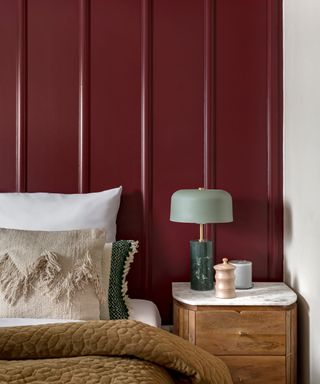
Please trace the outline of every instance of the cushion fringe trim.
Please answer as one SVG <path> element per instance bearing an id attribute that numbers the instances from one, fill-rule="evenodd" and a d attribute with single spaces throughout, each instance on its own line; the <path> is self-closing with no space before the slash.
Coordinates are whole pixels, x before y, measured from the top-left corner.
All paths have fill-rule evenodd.
<path id="1" fill-rule="evenodd" d="M 0 290 L 4 299 L 9 305 L 13 306 L 18 302 L 21 297 L 28 298 L 35 289 L 39 289 L 57 302 L 59 302 L 62 297 L 67 296 L 69 305 L 71 305 L 72 299 L 77 291 L 83 291 L 88 284 L 92 284 L 100 304 L 105 298 L 98 274 L 94 265 L 89 251 L 86 252 L 85 257 L 81 259 L 74 265 L 73 269 L 63 276 L 61 266 L 58 261 L 58 255 L 52 251 L 45 250 L 41 255 L 28 269 L 27 273 L 23 274 L 17 267 L 7 252 L 0 260 Z"/>
<path id="2" fill-rule="evenodd" d="M 131 240 L 130 243 L 130 249 L 128 257 L 127 257 L 124 265 L 124 269 L 122 277 L 122 288 L 121 290 L 124 301 L 126 306 L 127 306 L 129 318 L 130 318 L 132 310 L 130 306 L 130 304 L 129 297 L 127 293 L 128 291 L 128 287 L 127 276 L 130 269 L 130 265 L 134 260 L 134 255 L 138 252 L 139 242 L 140 241 L 135 241 Z"/>

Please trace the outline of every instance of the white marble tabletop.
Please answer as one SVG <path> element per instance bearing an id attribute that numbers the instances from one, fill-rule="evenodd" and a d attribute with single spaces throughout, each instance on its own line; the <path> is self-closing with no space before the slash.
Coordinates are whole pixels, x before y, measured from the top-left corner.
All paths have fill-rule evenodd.
<path id="1" fill-rule="evenodd" d="M 297 296 L 295 292 L 284 283 L 264 282 L 257 282 L 253 284 L 253 288 L 245 290 L 236 290 L 236 297 L 231 299 L 221 299 L 215 297 L 214 290 L 206 291 L 195 291 L 190 288 L 190 283 L 182 282 L 174 282 L 172 285 L 172 297 L 182 303 L 193 305 L 229 306 L 287 306 L 296 302 Z"/>

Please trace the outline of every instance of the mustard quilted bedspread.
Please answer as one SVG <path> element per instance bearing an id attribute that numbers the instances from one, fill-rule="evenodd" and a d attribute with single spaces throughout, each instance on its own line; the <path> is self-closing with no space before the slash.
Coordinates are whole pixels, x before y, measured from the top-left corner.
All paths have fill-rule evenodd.
<path id="1" fill-rule="evenodd" d="M 222 361 L 182 339 L 163 330 L 152 327 L 139 322 L 124 320 L 116 321 L 92 321 L 92 322 L 5 328 L 0 330 L 0 383 L 20 384 L 25 383 L 39 384 L 44 383 L 128 384 L 143 383 L 163 384 L 179 382 L 184 382 L 209 384 L 232 384 L 228 370 Z"/>

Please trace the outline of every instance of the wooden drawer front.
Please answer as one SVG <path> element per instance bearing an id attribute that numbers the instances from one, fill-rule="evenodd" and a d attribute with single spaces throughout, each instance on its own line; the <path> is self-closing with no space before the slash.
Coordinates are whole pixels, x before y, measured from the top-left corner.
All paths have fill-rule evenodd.
<path id="1" fill-rule="evenodd" d="M 285 384 L 286 382 L 285 357 L 279 356 L 261 356 L 257 357 L 253 356 L 219 356 L 227 365 L 230 370 L 234 384 Z"/>
<path id="2" fill-rule="evenodd" d="M 223 310 L 221 311 L 200 311 L 196 313 L 196 331 L 195 338 L 196 344 L 211 353 L 217 355 L 285 355 L 285 343 L 286 339 L 285 334 L 285 311 L 243 311 Z"/>

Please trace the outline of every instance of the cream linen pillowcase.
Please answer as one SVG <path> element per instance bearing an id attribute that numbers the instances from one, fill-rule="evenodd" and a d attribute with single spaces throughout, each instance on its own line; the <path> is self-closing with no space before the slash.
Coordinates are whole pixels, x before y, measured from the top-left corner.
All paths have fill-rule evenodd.
<path id="1" fill-rule="evenodd" d="M 107 303 L 106 295 L 101 285 L 101 267 L 103 250 L 106 236 L 106 231 L 97 229 L 65 231 L 31 231 L 7 229 L 0 229 L 0 317 L 56 318 L 63 319 L 88 320 L 96 320 L 100 318 L 100 304 Z"/>

